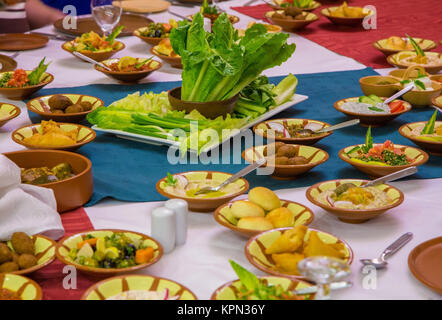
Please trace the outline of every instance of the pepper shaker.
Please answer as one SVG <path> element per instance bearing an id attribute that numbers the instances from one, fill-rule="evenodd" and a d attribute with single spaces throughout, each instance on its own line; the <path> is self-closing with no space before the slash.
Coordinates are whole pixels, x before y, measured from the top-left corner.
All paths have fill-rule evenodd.
<path id="1" fill-rule="evenodd" d="M 176 224 L 176 234 L 175 243 L 177 246 L 182 245 L 186 242 L 187 235 L 187 231 L 188 225 L 187 227 L 188 206 L 187 202 L 181 199 L 171 199 L 165 202 L 165 207 L 170 209 L 175 212 Z"/>
<path id="2" fill-rule="evenodd" d="M 159 242 L 163 247 L 164 253 L 168 253 L 172 251 L 175 246 L 176 230 L 176 223 L 175 212 L 169 208 L 163 207 L 159 207 L 152 210 L 151 215 L 151 236 Z"/>

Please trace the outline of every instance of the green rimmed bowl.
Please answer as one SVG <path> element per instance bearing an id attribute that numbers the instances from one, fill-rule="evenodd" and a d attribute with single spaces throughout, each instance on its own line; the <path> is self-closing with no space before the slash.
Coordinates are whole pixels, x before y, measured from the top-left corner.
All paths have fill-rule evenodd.
<path id="1" fill-rule="evenodd" d="M 261 167 L 267 167 L 274 170 L 271 175 L 274 179 L 285 180 L 295 179 L 296 177 L 309 171 L 315 167 L 325 162 L 330 158 L 327 152 L 321 149 L 309 146 L 301 145 L 294 145 L 297 149 L 296 156 L 304 156 L 309 161 L 307 164 L 295 165 L 281 165 L 273 163 L 267 163 Z M 247 162 L 252 163 L 257 161 L 257 159 L 263 158 L 263 152 L 266 145 L 252 147 L 243 151 L 242 156 Z"/>
<path id="2" fill-rule="evenodd" d="M 104 106 L 104 102 L 100 99 L 96 97 L 87 95 L 79 94 L 60 94 L 68 98 L 72 101 L 72 104 L 74 104 L 86 101 L 92 103 L 92 109 L 89 111 L 85 111 L 77 113 L 64 113 L 62 114 L 52 113 L 49 106 L 48 101 L 53 95 L 48 95 L 39 97 L 32 99 L 27 102 L 27 106 L 28 110 L 33 112 L 37 114 L 46 120 L 53 120 L 57 122 L 77 123 L 81 121 L 93 110 L 101 106 Z"/>
<path id="3" fill-rule="evenodd" d="M 249 183 L 243 178 L 238 179 L 232 184 L 236 184 L 240 187 L 239 191 L 231 194 L 227 194 L 220 197 L 206 198 L 199 198 L 183 196 L 170 193 L 165 190 L 166 186 L 166 176 L 157 182 L 156 189 L 160 194 L 167 198 L 176 198 L 185 200 L 188 204 L 190 210 L 198 212 L 211 212 L 223 204 L 248 191 L 249 187 Z M 184 176 L 188 182 L 196 181 L 209 180 L 216 181 L 215 186 L 220 184 L 232 176 L 233 174 L 213 171 L 190 171 L 176 174 Z"/>
<path id="4" fill-rule="evenodd" d="M 114 276 L 114 275 L 131 272 L 143 269 L 148 267 L 159 261 L 163 254 L 163 248 L 156 240 L 146 235 L 136 232 L 124 230 L 110 229 L 104 229 L 102 230 L 97 230 L 85 231 L 64 237 L 57 242 L 55 253 L 56 257 L 64 264 L 73 266 L 78 270 L 87 275 L 98 278 Z M 149 262 L 125 268 L 100 268 L 81 265 L 72 260 L 69 256 L 69 252 L 72 248 L 76 248 L 78 243 L 84 240 L 87 235 L 91 235 L 95 237 L 101 237 L 110 236 L 115 233 L 124 233 L 126 236 L 135 241 L 143 241 L 144 244 L 154 248 L 154 258 Z"/>
<path id="5" fill-rule="evenodd" d="M 411 134 L 413 130 L 419 127 L 424 127 L 427 122 L 425 121 L 410 123 L 402 125 L 399 129 L 399 133 L 403 136 L 430 153 L 431 155 L 442 156 L 442 136 L 439 141 L 417 138 L 416 136 Z M 435 127 L 442 126 L 442 121 L 436 121 Z"/>
<path id="6" fill-rule="evenodd" d="M 96 283 L 86 290 L 81 299 L 84 300 L 105 300 L 120 293 L 131 290 L 138 290 L 161 291 L 168 289 L 170 296 L 178 296 L 178 300 L 197 300 L 195 294 L 186 287 L 174 281 L 168 279 L 146 275 L 123 275 L 110 278 Z"/>
<path id="7" fill-rule="evenodd" d="M 232 230 L 240 235 L 248 238 L 255 235 L 259 234 L 263 230 L 257 230 L 240 228 L 235 224 L 236 220 L 234 217 L 232 220 L 231 207 L 234 201 L 224 204 L 216 209 L 214 213 L 214 217 L 217 222 L 221 225 Z M 281 199 L 281 207 L 285 207 L 289 209 L 294 215 L 294 219 L 293 224 L 289 227 L 294 227 L 298 225 L 309 225 L 313 221 L 314 217 L 314 213 L 310 209 L 303 205 L 294 201 L 286 200 Z"/>
<path id="8" fill-rule="evenodd" d="M 20 297 L 21 300 L 42 300 L 42 290 L 40 286 L 34 281 L 26 277 L 21 276 L 16 274 L 6 273 L 4 274 L 0 274 L 0 290 L 5 289 L 17 293 Z"/>
<path id="9" fill-rule="evenodd" d="M 289 291 L 298 290 L 306 288 L 313 286 L 312 284 L 302 281 L 285 277 L 266 276 L 264 277 L 259 277 L 259 279 L 265 281 L 266 284 L 275 286 L 279 285 L 285 290 Z M 240 280 L 234 280 L 224 284 L 215 290 L 211 296 L 211 300 L 238 300 L 238 293 L 241 286 Z M 314 294 L 308 295 L 306 300 L 314 300 Z"/>
<path id="10" fill-rule="evenodd" d="M 46 72 L 41 76 L 39 84 L 35 85 L 28 86 L 22 87 L 4 88 L 0 88 L 0 95 L 8 99 L 15 100 L 22 100 L 28 97 L 50 83 L 54 80 L 54 76 L 51 74 Z M 0 77 L 1 79 L 4 75 L 6 73 L 12 74 L 14 71 L 0 73 Z M 27 75 L 32 72 L 31 70 L 26 70 Z"/>
<path id="11" fill-rule="evenodd" d="M 63 131 L 70 131 L 76 128 L 80 128 L 79 129 L 77 140 L 75 144 L 63 146 L 51 146 L 33 145 L 23 141 L 25 138 L 30 137 L 34 134 L 43 132 L 40 124 L 33 124 L 25 126 L 14 131 L 11 136 L 12 136 L 13 141 L 30 149 L 39 149 L 62 150 L 71 151 L 76 149 L 94 140 L 96 135 L 95 131 L 88 127 L 77 124 L 63 123 L 57 123 Z"/>
<path id="12" fill-rule="evenodd" d="M 329 190 L 335 190 L 340 185 L 346 183 L 352 183 L 359 187 L 368 181 L 367 180 L 351 179 L 337 179 L 318 183 L 307 189 L 306 196 L 309 201 L 330 213 L 338 217 L 339 220 L 349 223 L 362 223 L 378 216 L 393 208 L 398 206 L 404 201 L 404 194 L 398 189 L 390 185 L 381 184 L 374 187 L 386 193 L 388 197 L 392 202 L 388 205 L 377 208 L 369 209 L 348 209 L 333 207 L 328 204 L 319 200 L 321 194 Z"/>
<path id="13" fill-rule="evenodd" d="M 305 18 L 304 20 L 298 19 L 300 20 L 286 19 L 275 18 L 272 16 L 276 13 L 282 13 L 285 11 L 283 10 L 278 10 L 276 11 L 271 11 L 266 13 L 265 16 L 267 18 L 274 24 L 280 26 L 284 31 L 288 31 L 289 32 L 298 30 L 304 28 L 311 23 L 316 21 L 319 19 L 317 15 L 313 13 L 309 12 L 304 12 L 302 13 Z"/>
<path id="14" fill-rule="evenodd" d="M 392 65 L 398 68 L 407 68 L 414 65 L 421 66 L 430 74 L 435 74 L 442 70 L 442 53 L 434 52 L 426 52 L 425 55 L 435 57 L 439 59 L 439 63 L 435 65 L 431 66 L 427 65 L 413 63 L 403 62 L 401 60 L 408 57 L 416 56 L 416 53 L 413 51 L 400 51 L 399 53 L 392 54 L 387 57 L 387 62 Z"/>
<path id="15" fill-rule="evenodd" d="M 381 177 L 412 166 L 419 166 L 427 162 L 430 156 L 425 152 L 417 148 L 401 145 L 395 144 L 395 147 L 398 148 L 412 160 L 412 162 L 406 165 L 399 165 L 395 166 L 381 165 L 368 164 L 364 162 L 360 161 L 356 161 L 350 158 L 347 154 L 348 152 L 357 146 L 362 146 L 362 144 L 358 145 L 355 145 L 344 148 L 339 151 L 339 155 L 340 159 L 346 162 L 351 165 L 358 170 L 365 173 L 371 177 Z M 382 145 L 382 144 L 375 143 L 373 146 Z"/>
<path id="16" fill-rule="evenodd" d="M 17 117 L 21 112 L 20 108 L 12 104 L 4 103 L 0 102 L 0 127 L 1 127 L 9 121 Z"/>
<path id="17" fill-rule="evenodd" d="M 301 275 L 286 274 L 277 270 L 270 253 L 266 255 L 265 250 L 272 245 L 275 240 L 282 235 L 283 232 L 293 228 L 281 228 L 263 232 L 249 239 L 244 248 L 246 257 L 250 263 L 260 270 L 268 274 L 280 277 L 287 277 L 291 279 L 304 279 Z M 329 233 L 309 228 L 304 238 L 304 242 L 308 241 L 309 236 L 311 231 L 316 231 L 320 239 L 324 242 L 328 244 L 340 243 L 344 245 L 345 254 L 344 261 L 349 264 L 351 264 L 353 260 L 353 252 L 350 246 L 344 241 Z"/>
<path id="18" fill-rule="evenodd" d="M 275 122 L 286 126 L 296 124 L 302 124 L 305 128 L 305 125 L 310 124 L 317 124 L 320 129 L 332 126 L 329 124 L 321 121 L 306 119 L 286 118 L 288 119 L 274 119 L 262 122 L 254 126 L 253 129 L 254 133 L 263 137 L 267 139 L 268 137 L 267 130 L 271 129 L 269 124 Z M 309 137 L 300 138 L 296 137 L 295 138 L 289 137 L 276 137 L 272 136 L 270 137 L 276 141 L 280 141 L 286 143 L 306 145 L 312 145 L 324 138 L 332 134 L 334 132 L 326 132 L 315 136 Z"/>
<path id="19" fill-rule="evenodd" d="M 392 49 L 387 47 L 387 45 L 388 39 L 386 38 L 377 41 L 373 43 L 373 47 L 380 51 L 387 56 L 405 50 Z M 417 38 L 413 37 L 413 38 L 423 51 L 428 51 L 436 47 L 436 43 L 434 41 L 427 39 Z"/>
<path id="20" fill-rule="evenodd" d="M 78 52 L 98 62 L 109 59 L 110 58 L 116 53 L 124 49 L 125 48 L 125 44 L 124 43 L 119 41 L 114 41 L 118 44 L 117 45 L 112 51 L 80 51 Z M 75 57 L 83 61 L 85 61 L 75 56 L 73 53 L 76 50 L 72 49 L 74 48 L 73 43 L 74 45 L 75 40 L 71 40 L 73 41 L 69 41 L 65 42 L 62 46 L 62 49 L 70 53 Z"/>

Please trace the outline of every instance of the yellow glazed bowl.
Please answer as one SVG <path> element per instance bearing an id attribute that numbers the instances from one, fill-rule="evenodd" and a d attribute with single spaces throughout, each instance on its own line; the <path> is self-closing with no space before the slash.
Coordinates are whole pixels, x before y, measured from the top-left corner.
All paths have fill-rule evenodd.
<path id="1" fill-rule="evenodd" d="M 16 117 L 21 113 L 20 108 L 14 105 L 6 103 L 1 103 L 0 101 L 0 127 L 1 127 L 9 121 Z"/>
<path id="2" fill-rule="evenodd" d="M 14 274 L 8 273 L 0 274 L 0 290 L 5 289 L 16 293 L 20 296 L 21 300 L 42 300 L 42 291 L 40 286 L 34 281 L 26 277 Z"/>

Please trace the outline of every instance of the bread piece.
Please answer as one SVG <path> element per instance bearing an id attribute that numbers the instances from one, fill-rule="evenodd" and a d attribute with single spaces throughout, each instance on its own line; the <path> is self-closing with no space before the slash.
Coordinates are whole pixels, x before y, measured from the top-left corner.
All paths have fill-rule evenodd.
<path id="1" fill-rule="evenodd" d="M 258 205 L 267 211 L 270 211 L 275 209 L 281 207 L 280 201 L 277 195 L 271 190 L 267 188 L 263 187 L 257 187 L 250 190 L 248 196 L 249 201 L 250 201 Z"/>

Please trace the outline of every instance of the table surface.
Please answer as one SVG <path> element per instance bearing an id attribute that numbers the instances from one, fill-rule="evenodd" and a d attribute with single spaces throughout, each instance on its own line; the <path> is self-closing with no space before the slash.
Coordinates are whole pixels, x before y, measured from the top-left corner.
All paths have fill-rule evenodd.
<path id="1" fill-rule="evenodd" d="M 313 209 L 316 217 L 311 227 L 331 233 L 347 241 L 355 253 L 350 280 L 354 282 L 354 288 L 332 293 L 334 299 L 441 299 L 441 296 L 424 286 L 414 278 L 408 269 L 407 260 L 409 252 L 419 243 L 441 235 L 442 225 L 441 202 L 439 197 L 442 192 L 442 179 L 431 179 L 391 183 L 405 192 L 405 202 L 399 207 L 376 219 L 357 225 L 344 223 L 309 202 L 305 196 L 305 188 L 277 190 L 277 194 L 282 198 L 299 202 Z M 138 272 L 169 278 L 188 286 L 200 299 L 209 299 L 213 291 L 222 284 L 235 278 L 235 274 L 229 265 L 228 259 L 232 259 L 259 275 L 265 275 L 247 261 L 243 252 L 246 240 L 216 223 L 212 214 L 195 213 L 191 212 L 189 216 L 188 240 L 186 244 L 165 255 L 158 263 L 146 270 Z M 57 88 L 78 86 L 96 83 L 116 83 L 91 67 L 61 49 L 61 41 L 51 40 L 44 48 L 21 52 L 16 59 L 20 68 L 33 68 L 45 55 L 51 63 L 49 72 L 55 75 L 55 79 L 47 88 Z M 290 72 L 296 74 L 365 69 L 365 66 L 350 58 L 339 55 L 317 44 L 295 34 L 291 33 L 288 41 L 296 43 L 296 52 L 285 64 L 264 72 L 269 76 L 285 75 Z M 109 228 L 126 229 L 150 234 L 150 212 L 162 202 L 131 203 L 109 200 L 105 200 L 96 205 L 85 209 L 96 229 Z M 384 248 L 405 232 L 414 232 L 414 237 L 410 243 L 389 259 L 388 269 L 368 274 L 363 270 L 359 259 L 377 257 Z M 2 98 L 2 102 L 9 102 L 19 106 L 22 111 L 21 115 L 0 129 L 0 153 L 24 149 L 10 140 L 11 132 L 17 128 L 30 123 L 24 102 L 9 101 Z M 117 56 L 138 56 L 149 55 L 149 46 L 136 37 L 124 37 L 126 49 Z M 180 71 L 165 64 L 161 70 L 154 73 L 144 81 L 155 82 L 180 80 Z M 231 10 L 230 6 L 239 6 L 246 0 L 235 0 L 221 3 L 221 8 L 240 17 L 240 22 L 234 27 L 246 29 L 248 22 L 256 20 Z M 170 10 L 183 16 L 195 12 L 197 8 L 171 6 Z M 162 22 L 175 17 L 169 12 L 148 15 L 153 21 Z M 37 31 L 55 33 L 54 27 L 48 26 Z M 378 73 L 385 74 L 391 69 L 379 69 Z"/>

